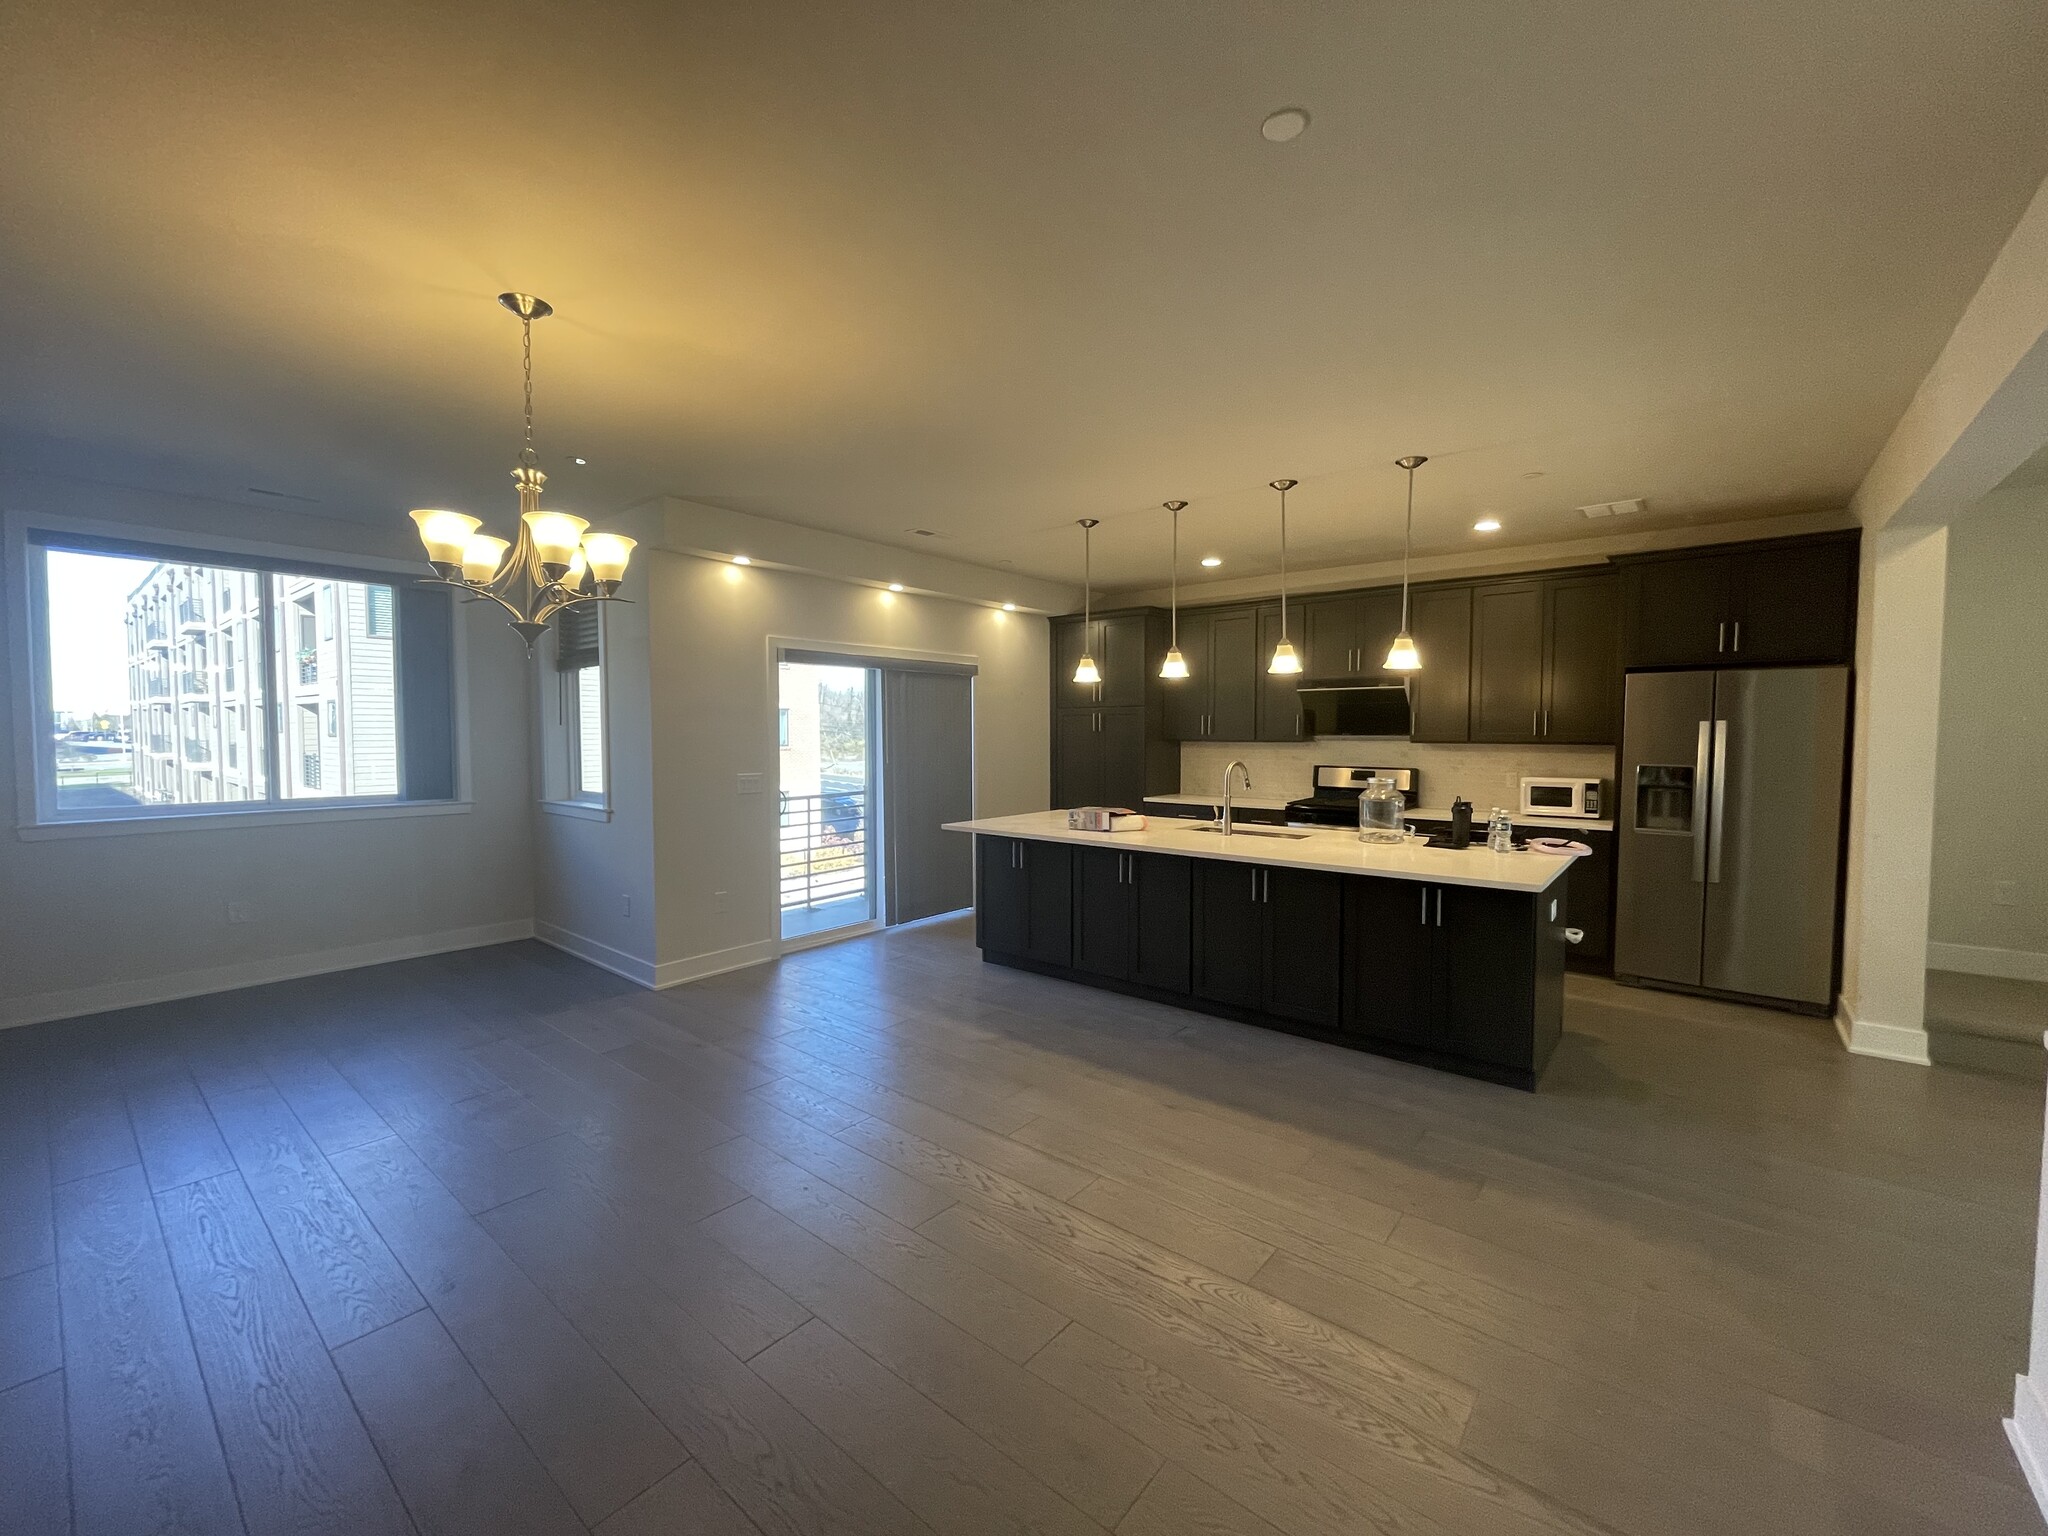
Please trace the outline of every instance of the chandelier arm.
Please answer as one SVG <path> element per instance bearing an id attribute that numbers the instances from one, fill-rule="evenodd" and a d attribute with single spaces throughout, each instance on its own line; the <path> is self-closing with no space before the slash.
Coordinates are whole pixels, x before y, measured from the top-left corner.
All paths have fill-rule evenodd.
<path id="1" fill-rule="evenodd" d="M 527 617 L 525 613 L 487 586 L 477 585 L 462 581 L 432 577 L 419 579 L 419 585 L 440 585 L 453 588 L 464 593 L 470 601 L 486 600 L 495 603 L 511 615 L 514 622 L 525 622 Z"/>

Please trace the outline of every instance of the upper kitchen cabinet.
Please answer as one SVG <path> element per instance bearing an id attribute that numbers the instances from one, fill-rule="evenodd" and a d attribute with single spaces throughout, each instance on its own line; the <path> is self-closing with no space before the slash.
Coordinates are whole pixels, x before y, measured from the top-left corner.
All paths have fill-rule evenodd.
<path id="1" fill-rule="evenodd" d="M 1624 562 L 1624 665 L 1633 668 L 1784 664 L 1843 664 L 1853 659 L 1858 555 L 1857 535 L 1849 533 L 1737 546 L 1713 552 L 1629 557 Z"/>
<path id="2" fill-rule="evenodd" d="M 1397 588 L 1379 588 L 1340 596 L 1313 598 L 1298 605 L 1299 634 L 1305 639 L 1304 677 L 1317 682 L 1379 683 L 1390 680 L 1382 665 L 1400 624 L 1400 594 Z"/>
<path id="3" fill-rule="evenodd" d="M 1410 600 L 1410 630 L 1422 659 L 1422 671 L 1407 675 L 1412 713 L 1411 739 L 1417 742 L 1454 743 L 1470 741 L 1470 718 L 1474 588 L 1460 585 L 1412 590 Z"/>
<path id="4" fill-rule="evenodd" d="M 1136 707 L 1144 704 L 1147 679 L 1163 657 L 1164 643 L 1153 635 L 1162 616 L 1155 610 L 1133 610 L 1098 616 L 1086 623 L 1072 616 L 1053 621 L 1053 645 L 1055 696 L 1057 707 Z M 1077 684 L 1072 677 L 1083 652 L 1095 658 L 1103 681 L 1096 684 Z"/>
<path id="5" fill-rule="evenodd" d="M 1253 655 L 1253 673 L 1256 691 L 1256 725 L 1254 739 L 1262 742 L 1307 740 L 1307 724 L 1297 691 L 1300 675 L 1269 673 L 1265 667 L 1282 634 L 1279 604 L 1268 602 L 1258 609 L 1257 637 Z M 1291 622 L 1299 615 L 1290 611 Z"/>
<path id="6" fill-rule="evenodd" d="M 1478 585 L 1473 592 L 1470 740 L 1494 743 L 1610 744 L 1616 739 L 1619 694 L 1618 599 L 1615 576 L 1609 571 Z"/>
<path id="7" fill-rule="evenodd" d="M 1253 607 L 1199 610 L 1182 614 L 1180 622 L 1180 647 L 1190 669 L 1188 678 L 1158 683 L 1166 702 L 1166 735 L 1173 741 L 1205 740 L 1248 741 L 1255 739 L 1260 670 L 1258 655 L 1258 617 Z"/>

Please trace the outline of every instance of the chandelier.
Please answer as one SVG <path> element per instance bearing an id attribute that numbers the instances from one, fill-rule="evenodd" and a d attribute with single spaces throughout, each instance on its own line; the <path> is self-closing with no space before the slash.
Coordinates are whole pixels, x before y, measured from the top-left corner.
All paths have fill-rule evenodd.
<path id="1" fill-rule="evenodd" d="M 523 293 L 503 293 L 497 301 L 521 319 L 523 340 L 524 402 L 524 443 L 513 473 L 521 505 L 516 545 L 480 531 L 482 520 L 447 508 L 411 511 L 435 575 L 431 583 L 455 587 L 469 594 L 467 601 L 495 601 L 511 615 L 510 625 L 531 647 L 556 613 L 578 604 L 614 601 L 636 541 L 615 533 L 589 532 L 587 519 L 539 508 L 545 475 L 539 470 L 533 444 L 532 322 L 554 312 L 548 302 Z"/>

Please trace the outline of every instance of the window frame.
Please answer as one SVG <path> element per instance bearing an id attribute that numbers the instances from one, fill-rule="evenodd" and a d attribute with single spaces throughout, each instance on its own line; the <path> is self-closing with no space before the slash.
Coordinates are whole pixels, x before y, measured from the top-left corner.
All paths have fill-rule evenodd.
<path id="1" fill-rule="evenodd" d="M 55 808 L 54 753 L 44 751 L 51 697 L 46 548 L 73 537 L 138 545 L 137 557 L 271 575 L 270 563 L 339 581 L 388 576 L 394 589 L 420 574 L 419 565 L 388 557 L 134 525 L 93 518 L 10 510 L 5 515 L 0 560 L 9 623 L 7 684 L 13 721 L 17 835 L 21 840 L 199 830 L 259 822 L 266 825 L 463 813 L 472 809 L 466 625 L 457 618 L 449 632 L 450 749 L 453 755 L 453 796 L 441 800 L 391 797 L 273 798 L 67 813 Z M 276 657 L 288 655 L 273 643 L 267 601 L 257 614 L 266 686 L 264 721 L 269 757 L 281 751 L 283 691 Z M 403 665 L 395 659 L 394 691 L 403 712 Z M 287 761 L 268 762 L 269 776 L 280 787 Z M 259 665 L 258 658 L 243 656 L 241 666 Z"/>

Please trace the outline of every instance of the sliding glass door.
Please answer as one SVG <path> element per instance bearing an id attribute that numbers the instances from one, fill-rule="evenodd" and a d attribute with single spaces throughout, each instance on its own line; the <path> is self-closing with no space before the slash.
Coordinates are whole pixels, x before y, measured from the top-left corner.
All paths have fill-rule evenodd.
<path id="1" fill-rule="evenodd" d="M 878 754 L 878 672 L 870 667 L 783 660 L 778 667 L 780 933 L 786 941 L 871 923 L 881 914 L 879 870 L 873 827 L 879 808 L 874 792 Z"/>

